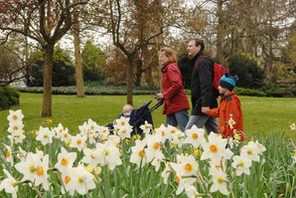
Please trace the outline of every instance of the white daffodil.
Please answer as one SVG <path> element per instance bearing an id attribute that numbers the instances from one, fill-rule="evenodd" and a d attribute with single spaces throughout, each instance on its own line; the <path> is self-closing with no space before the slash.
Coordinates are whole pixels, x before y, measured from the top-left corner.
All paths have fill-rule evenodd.
<path id="1" fill-rule="evenodd" d="M 258 148 L 260 156 L 261 155 L 263 154 L 264 151 L 265 153 L 266 149 L 263 145 L 258 142 L 258 141 L 257 139 L 255 143 Z"/>
<path id="2" fill-rule="evenodd" d="M 19 150 L 17 152 L 17 156 L 21 161 L 25 161 L 26 155 L 27 157 L 27 152 L 25 151 L 19 146 L 18 148 Z"/>
<path id="3" fill-rule="evenodd" d="M 64 169 L 68 167 L 72 167 L 74 162 L 75 162 L 77 155 L 77 153 L 75 152 L 69 152 L 63 147 L 61 147 L 61 151 L 58 155 L 57 160 L 58 158 L 58 162 L 56 163 L 54 167 L 58 169 L 58 170 L 62 172 L 63 170 Z"/>
<path id="4" fill-rule="evenodd" d="M 21 144 L 26 137 L 23 133 L 23 131 L 17 131 L 13 132 L 10 136 L 9 134 L 8 137 L 11 141 L 12 142 L 18 144 L 16 143 L 20 143 Z"/>
<path id="5" fill-rule="evenodd" d="M 170 165 L 170 162 L 166 162 L 165 165 L 165 167 L 162 172 L 161 176 L 162 176 L 164 180 L 164 184 L 168 184 L 167 183 L 168 178 L 173 171 Z"/>
<path id="6" fill-rule="evenodd" d="M 72 167 L 65 167 L 61 173 L 61 176 L 63 184 L 63 188 L 61 188 L 61 189 L 62 194 L 66 194 L 64 193 L 69 192 L 70 195 L 73 196 L 75 191 L 75 187 L 73 179 L 74 171 L 75 169 Z"/>
<path id="7" fill-rule="evenodd" d="M 132 153 L 130 157 L 130 162 L 133 163 L 137 164 L 140 168 L 141 163 L 143 167 L 147 162 L 147 160 L 146 151 L 144 149 L 146 145 L 146 141 L 136 140 L 136 145 L 132 147 L 131 146 Z"/>
<path id="8" fill-rule="evenodd" d="M 94 176 L 90 173 L 85 170 L 82 166 L 79 166 L 75 168 L 72 168 L 72 172 L 71 181 L 69 184 L 71 187 L 71 189 L 75 189 L 78 194 L 83 195 L 87 194 L 89 190 L 96 188 L 96 186 L 94 182 Z"/>
<path id="9" fill-rule="evenodd" d="M 197 187 L 192 186 L 194 185 L 188 185 L 190 186 L 186 186 L 185 189 L 185 194 L 186 194 L 188 198 L 194 198 L 201 197 L 203 196 L 199 193 L 198 192 L 196 188 Z"/>
<path id="10" fill-rule="evenodd" d="M 230 129 L 231 129 L 235 128 L 233 126 L 237 123 L 231 118 L 233 117 L 231 117 L 228 122 L 228 123 L 230 127 Z"/>
<path id="11" fill-rule="evenodd" d="M 107 142 L 113 144 L 118 150 L 120 147 L 120 137 L 115 135 L 109 135 L 107 141 Z"/>
<path id="12" fill-rule="evenodd" d="M 109 135 L 110 135 L 110 132 L 108 128 L 109 127 L 99 126 L 99 134 L 98 132 L 99 135 L 98 136 L 101 141 L 107 140 Z"/>
<path id="13" fill-rule="evenodd" d="M 120 158 L 120 152 L 118 148 L 112 143 L 108 143 L 108 142 L 104 144 L 97 143 L 96 147 L 98 151 L 101 155 L 99 163 L 103 166 L 106 165 L 108 165 L 108 167 L 111 171 L 112 170 L 118 165 L 121 165 L 122 163 L 121 159 Z"/>
<path id="14" fill-rule="evenodd" d="M 123 126 L 119 128 L 118 128 L 117 132 L 118 136 L 122 139 L 126 138 L 130 138 L 131 137 L 130 135 L 133 130 L 133 127 L 131 125 L 127 124 L 128 125 Z"/>
<path id="15" fill-rule="evenodd" d="M 18 185 L 14 185 L 18 182 L 10 175 L 10 173 L 6 170 L 4 168 L 3 172 L 6 174 L 7 178 L 1 181 L 0 182 L 0 191 L 2 191 L 4 189 L 6 193 L 11 193 L 13 198 L 17 198 Z"/>
<path id="16" fill-rule="evenodd" d="M 82 134 L 77 134 L 77 135 L 72 137 L 71 139 L 71 143 L 70 147 L 75 148 L 77 148 L 80 152 L 84 147 L 85 149 L 85 144 L 87 137 L 85 136 L 80 135 Z"/>
<path id="17" fill-rule="evenodd" d="M 42 160 L 42 163 L 40 160 L 40 163 L 36 165 L 36 170 L 35 185 L 38 186 L 41 184 L 45 190 L 49 190 L 49 185 L 48 176 L 47 172 L 49 163 L 49 155 L 45 155 Z"/>
<path id="18" fill-rule="evenodd" d="M 24 126 L 22 122 L 23 121 L 19 121 L 15 122 L 9 122 L 9 125 L 8 132 L 12 134 L 13 135 L 15 133 L 21 132 L 21 133 L 23 132 L 23 128 Z"/>
<path id="19" fill-rule="evenodd" d="M 169 132 L 167 127 L 165 127 L 162 123 L 161 126 L 159 128 L 155 129 L 155 135 L 159 135 L 161 138 L 161 142 L 164 143 L 165 143 L 166 139 L 170 138 L 169 137 Z"/>
<path id="20" fill-rule="evenodd" d="M 181 131 L 180 130 L 173 126 L 169 125 L 168 125 L 167 129 L 168 133 L 168 136 L 170 140 L 173 139 L 176 134 L 179 134 L 177 133 Z"/>
<path id="21" fill-rule="evenodd" d="M 186 136 L 185 143 L 189 143 L 193 145 L 196 149 L 197 148 L 202 144 L 206 142 L 206 140 L 204 136 L 205 132 L 205 130 L 201 128 L 197 128 L 196 125 L 193 125 L 191 129 L 187 130 L 186 129 L 186 133 L 185 131 L 187 138 Z"/>
<path id="22" fill-rule="evenodd" d="M 249 167 L 250 168 L 252 164 L 252 161 L 250 159 L 246 158 L 237 155 L 233 157 L 233 160 L 232 167 L 235 168 L 236 171 L 236 175 L 239 176 L 244 173 L 244 174 L 249 175 L 250 173 Z"/>
<path id="23" fill-rule="evenodd" d="M 90 133 L 98 132 L 99 130 L 99 125 L 97 123 L 90 119 L 88 119 L 88 124 L 89 128 L 88 128 Z"/>
<path id="24" fill-rule="evenodd" d="M 42 145 L 50 144 L 52 143 L 52 139 L 54 135 L 54 133 L 47 127 L 44 128 L 40 126 L 39 130 L 36 137 L 36 140 L 41 141 Z"/>
<path id="25" fill-rule="evenodd" d="M 95 133 L 89 133 L 89 137 L 88 140 L 90 144 L 95 144 L 97 142 L 99 135 L 99 133 L 97 132 L 93 132 Z M 81 134 L 82 136 L 82 133 Z"/>
<path id="26" fill-rule="evenodd" d="M 152 130 L 153 126 L 146 121 L 145 122 L 145 123 L 139 127 L 143 130 L 144 135 L 145 134 L 151 133 L 149 132 Z"/>
<path id="27" fill-rule="evenodd" d="M 147 134 L 145 137 L 145 141 L 147 142 L 147 146 L 146 150 L 147 160 L 149 162 L 151 162 L 155 156 L 159 153 L 161 153 L 161 137 L 158 135 L 151 135 Z"/>
<path id="28" fill-rule="evenodd" d="M 195 178 L 189 177 L 193 175 L 189 175 L 189 176 L 185 173 L 189 171 L 191 172 L 193 168 L 193 166 L 187 162 L 185 166 L 184 165 L 184 164 L 180 158 L 184 157 L 179 155 L 178 163 L 170 163 L 170 166 L 174 169 L 175 173 L 174 177 L 176 181 L 177 184 L 178 182 L 178 189 L 177 187 L 176 195 L 178 195 L 184 191 L 186 186 L 190 186 L 191 185 L 195 182 Z M 186 170 L 187 168 L 188 170 Z"/>
<path id="29" fill-rule="evenodd" d="M 71 141 L 72 137 L 68 132 L 68 131 L 65 130 L 63 134 L 60 139 L 62 139 L 60 140 L 66 143 L 69 143 L 67 142 Z"/>
<path id="30" fill-rule="evenodd" d="M 204 143 L 202 146 L 204 150 L 203 154 L 202 152 L 201 160 L 204 160 L 209 159 L 219 161 L 223 158 L 228 159 L 230 159 L 233 154 L 233 152 L 229 149 L 227 148 L 226 150 L 227 139 L 222 138 L 222 136 L 218 134 L 213 133 L 209 133 L 211 134 L 208 137 L 208 142 Z"/>
<path id="31" fill-rule="evenodd" d="M 100 153 L 97 149 L 93 149 L 85 148 L 83 149 L 84 155 L 84 156 L 82 160 L 81 161 L 85 163 L 90 165 L 90 166 L 94 168 L 97 167 L 98 163 L 99 163 L 103 156 L 102 157 L 102 153 Z"/>
<path id="32" fill-rule="evenodd" d="M 217 170 L 217 172 L 216 170 L 212 176 L 212 179 L 213 183 L 210 189 L 210 192 L 215 192 L 219 190 L 222 194 L 227 195 L 229 194 L 229 192 L 227 188 L 227 177 L 226 173 L 225 173 L 221 170 Z"/>
<path id="33" fill-rule="evenodd" d="M 90 128 L 88 124 L 85 122 L 84 121 L 83 125 L 79 126 L 80 133 L 84 135 L 84 136 L 88 136 L 89 132 L 90 132 Z"/>
<path id="34" fill-rule="evenodd" d="M 296 124 L 294 123 L 293 122 L 290 126 L 291 130 L 295 130 L 296 128 Z"/>
<path id="35" fill-rule="evenodd" d="M 178 146 L 180 149 L 184 143 L 184 135 L 185 137 L 184 133 L 178 130 L 174 136 L 173 135 L 172 142 L 173 144 Z"/>
<path id="36" fill-rule="evenodd" d="M 125 127 L 129 126 L 129 122 L 130 118 L 126 118 L 123 116 L 119 117 L 121 118 L 115 120 L 115 126 L 114 127 L 119 129 L 120 128 L 127 128 Z"/>
<path id="37" fill-rule="evenodd" d="M 151 163 L 155 168 L 156 173 L 159 169 L 161 164 L 161 162 L 165 161 L 163 159 L 166 157 L 160 152 L 158 153 L 157 153 Z"/>
<path id="38" fill-rule="evenodd" d="M 249 141 L 251 142 L 248 142 L 248 144 L 243 146 L 240 150 L 241 151 L 240 155 L 245 157 L 253 161 L 255 161 L 259 162 L 260 159 L 259 154 L 259 148 L 253 141 Z"/>
<path id="39" fill-rule="evenodd" d="M 68 131 L 68 129 L 64 129 L 64 128 L 60 122 L 58 125 L 59 126 L 53 129 L 53 130 L 55 133 L 57 139 L 60 139 L 64 134 L 65 133 L 69 132 Z"/>
<path id="40" fill-rule="evenodd" d="M 7 118 L 8 121 L 11 122 L 18 122 L 22 121 L 22 120 L 24 116 L 22 113 L 22 111 L 20 110 L 15 111 L 9 110 L 9 114 Z"/>
<path id="41" fill-rule="evenodd" d="M 221 161 L 214 160 L 210 160 L 209 163 L 210 167 L 209 171 L 209 175 L 214 175 L 216 171 L 221 171 L 223 170 L 222 167 L 225 167 L 226 160 L 224 159 L 219 160 Z"/>
<path id="42" fill-rule="evenodd" d="M 4 146 L 5 146 L 7 151 L 6 152 L 6 161 L 11 164 L 12 167 L 14 164 L 13 158 L 12 155 L 12 150 L 10 146 L 4 144 Z"/>
<path id="43" fill-rule="evenodd" d="M 39 154 L 34 154 L 30 152 L 27 156 L 25 161 L 19 163 L 15 165 L 15 167 L 18 171 L 24 175 L 23 181 L 24 180 L 29 180 L 33 182 L 35 181 L 35 185 L 39 185 L 42 184 L 45 190 L 49 190 L 49 183 L 47 179 L 48 177 L 47 171 L 48 169 L 48 155 L 43 156 L 42 162 Z"/>

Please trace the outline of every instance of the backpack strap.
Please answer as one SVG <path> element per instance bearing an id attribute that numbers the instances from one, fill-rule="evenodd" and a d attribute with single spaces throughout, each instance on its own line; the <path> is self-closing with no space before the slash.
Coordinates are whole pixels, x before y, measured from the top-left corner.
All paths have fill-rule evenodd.
<path id="1" fill-rule="evenodd" d="M 207 56 L 201 56 L 197 59 L 196 64 L 196 70 L 198 70 L 198 62 L 200 59 L 201 58 L 205 58 L 209 60 L 213 65 L 214 62 Z"/>

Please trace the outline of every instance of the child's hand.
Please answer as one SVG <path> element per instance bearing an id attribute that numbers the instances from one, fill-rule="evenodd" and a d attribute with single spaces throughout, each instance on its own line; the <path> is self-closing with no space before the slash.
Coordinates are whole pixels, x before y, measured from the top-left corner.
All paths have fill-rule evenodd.
<path id="1" fill-rule="evenodd" d="M 201 109 L 202 113 L 207 114 L 207 113 L 209 109 L 209 107 L 202 107 Z"/>

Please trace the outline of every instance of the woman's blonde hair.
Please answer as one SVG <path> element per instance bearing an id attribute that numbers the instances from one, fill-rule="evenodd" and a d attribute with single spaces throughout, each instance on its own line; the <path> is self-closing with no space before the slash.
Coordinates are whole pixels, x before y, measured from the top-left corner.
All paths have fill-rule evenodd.
<path id="1" fill-rule="evenodd" d="M 161 48 L 158 53 L 159 56 L 161 52 L 162 53 L 167 57 L 169 58 L 169 62 L 173 62 L 177 63 L 178 61 L 175 51 L 170 48 L 168 48 L 164 47 L 166 48 Z"/>

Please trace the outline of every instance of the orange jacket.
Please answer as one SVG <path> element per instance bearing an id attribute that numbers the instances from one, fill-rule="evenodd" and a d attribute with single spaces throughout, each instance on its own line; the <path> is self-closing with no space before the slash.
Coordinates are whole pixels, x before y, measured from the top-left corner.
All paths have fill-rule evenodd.
<path id="1" fill-rule="evenodd" d="M 209 109 L 207 114 L 212 117 L 219 117 L 219 127 L 218 132 L 223 134 L 222 135 L 225 139 L 229 136 L 234 136 L 233 130 L 235 130 L 238 132 L 244 132 L 243 123 L 243 119 L 240 100 L 239 99 L 237 95 L 233 92 L 233 91 L 228 94 L 222 97 L 222 98 L 218 107 L 213 109 Z M 235 123 L 232 129 L 228 123 L 228 122 L 231 118 Z M 243 133 L 239 133 L 241 138 L 241 140 L 245 140 L 244 135 Z"/>

